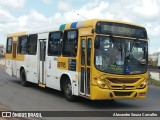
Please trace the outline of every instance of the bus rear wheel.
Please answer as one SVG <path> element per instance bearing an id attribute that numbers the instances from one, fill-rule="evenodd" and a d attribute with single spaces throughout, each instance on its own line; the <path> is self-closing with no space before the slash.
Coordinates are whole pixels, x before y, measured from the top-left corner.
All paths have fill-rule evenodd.
<path id="1" fill-rule="evenodd" d="M 22 86 L 27 87 L 29 83 L 28 82 L 27 80 L 26 82 L 26 77 L 24 69 L 22 69 L 20 73 L 20 77 Z"/>
<path id="2" fill-rule="evenodd" d="M 72 102 L 76 100 L 76 96 L 72 95 L 72 87 L 71 83 L 69 79 L 68 78 L 64 84 L 64 95 L 67 101 L 68 101 Z"/>

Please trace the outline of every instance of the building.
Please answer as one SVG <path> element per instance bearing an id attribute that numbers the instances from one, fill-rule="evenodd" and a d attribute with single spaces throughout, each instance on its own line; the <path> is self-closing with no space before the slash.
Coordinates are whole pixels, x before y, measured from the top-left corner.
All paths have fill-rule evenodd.
<path id="1" fill-rule="evenodd" d="M 4 56 L 3 55 L 5 54 L 5 49 L 4 45 L 0 45 L 0 55 Z"/>

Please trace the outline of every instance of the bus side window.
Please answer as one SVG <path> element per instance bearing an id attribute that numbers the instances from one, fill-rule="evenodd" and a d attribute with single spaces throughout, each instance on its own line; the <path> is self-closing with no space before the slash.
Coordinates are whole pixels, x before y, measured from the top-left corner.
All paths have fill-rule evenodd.
<path id="1" fill-rule="evenodd" d="M 29 35 L 28 43 L 28 47 L 27 52 L 28 50 L 28 55 L 36 55 L 37 51 L 37 43 L 38 35 L 36 34 L 32 34 L 34 35 Z"/>
<path id="2" fill-rule="evenodd" d="M 13 38 L 7 38 L 6 53 L 8 54 L 12 53 L 12 44 Z"/>
<path id="3" fill-rule="evenodd" d="M 62 40 L 61 42 L 62 38 L 62 34 L 64 34 L 60 31 L 56 31 L 58 32 L 51 32 L 49 35 L 48 50 L 48 55 L 51 56 L 60 56 L 61 55 L 62 45 Z"/>
<path id="4" fill-rule="evenodd" d="M 88 42 L 87 47 L 88 51 L 87 49 L 87 57 L 88 55 L 87 61 L 87 65 L 90 66 L 91 54 L 91 52 L 92 40 L 91 38 L 88 38 Z"/>
<path id="5" fill-rule="evenodd" d="M 28 36 L 22 36 L 18 38 L 18 46 L 17 53 L 20 54 L 26 54 L 27 50 L 27 46 Z"/>
<path id="6" fill-rule="evenodd" d="M 76 57 L 77 53 L 77 47 L 78 35 L 78 31 L 76 30 L 67 30 L 69 31 L 64 31 L 63 44 L 63 52 L 62 50 L 63 56 L 70 57 Z"/>

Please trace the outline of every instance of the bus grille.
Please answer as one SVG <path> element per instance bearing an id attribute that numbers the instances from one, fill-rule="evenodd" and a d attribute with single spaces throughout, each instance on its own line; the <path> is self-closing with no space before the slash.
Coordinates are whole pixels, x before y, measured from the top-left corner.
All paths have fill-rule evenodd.
<path id="1" fill-rule="evenodd" d="M 122 86 L 111 86 L 112 89 L 134 89 L 134 86 L 125 86 L 125 88 Z"/>
<path id="2" fill-rule="evenodd" d="M 118 84 L 124 84 L 127 83 L 125 84 L 129 83 L 133 83 L 137 82 L 140 78 L 107 78 L 110 82 Z"/>
<path id="3" fill-rule="evenodd" d="M 123 90 L 128 90 L 135 89 L 135 86 L 133 84 L 137 82 L 140 78 L 105 78 L 108 79 L 108 84 L 110 88 L 110 89 Z"/>
<path id="4" fill-rule="evenodd" d="M 132 93 L 133 92 L 114 92 L 115 96 L 130 96 Z"/>

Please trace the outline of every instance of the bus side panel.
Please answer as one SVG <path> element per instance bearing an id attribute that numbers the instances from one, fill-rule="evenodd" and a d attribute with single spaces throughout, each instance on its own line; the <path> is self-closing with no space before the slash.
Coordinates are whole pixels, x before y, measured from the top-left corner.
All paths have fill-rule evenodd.
<path id="1" fill-rule="evenodd" d="M 78 83 L 79 85 L 78 81 L 79 83 L 78 78 L 79 73 L 77 71 L 63 70 L 57 70 L 62 74 L 59 76 L 63 76 L 61 75 L 65 74 L 69 76 L 72 87 L 72 94 L 78 96 L 79 94 L 79 88 Z M 66 80 L 64 79 L 63 79 L 64 81 Z"/>
<path id="2" fill-rule="evenodd" d="M 21 54 L 17 54 L 16 57 L 16 59 L 14 59 L 14 63 L 12 63 L 16 65 L 14 65 L 13 70 L 15 69 L 14 67 L 16 67 L 16 70 L 15 75 L 13 75 L 18 77 L 16 78 L 20 78 L 20 69 L 23 65 L 24 69 L 25 67 L 24 63 L 25 65 L 24 60 L 24 58 L 25 56 Z"/>
<path id="3" fill-rule="evenodd" d="M 25 68 L 27 80 L 28 81 L 35 83 L 38 83 L 38 68 L 37 55 L 25 55 Z"/>
<path id="4" fill-rule="evenodd" d="M 67 58 L 55 57 L 51 56 L 47 56 L 46 59 L 46 72 L 47 70 L 46 75 L 47 73 L 46 77 L 47 75 L 46 80 L 46 86 L 57 90 L 61 90 L 60 85 L 60 80 L 62 75 L 65 74 L 69 77 L 71 82 L 72 86 L 73 95 L 77 95 L 77 97 L 79 93 L 78 90 L 78 72 L 76 71 L 69 71 L 67 65 L 68 67 L 67 63 L 68 65 L 68 58 L 66 57 Z M 57 68 L 57 65 L 59 61 L 65 62 L 65 65 L 66 67 Z M 64 81 L 66 80 L 64 79 L 63 79 Z"/>
<path id="5" fill-rule="evenodd" d="M 5 61 L 6 71 L 7 73 L 12 76 L 12 54 L 7 54 L 5 55 L 6 59 Z"/>
<path id="6" fill-rule="evenodd" d="M 60 77 L 61 73 L 57 68 L 57 57 L 49 56 L 47 56 L 46 59 L 46 69 L 47 73 L 46 78 L 46 86 L 57 90 L 60 90 Z"/>
<path id="7" fill-rule="evenodd" d="M 16 74 L 17 78 L 20 78 L 20 68 L 23 66 L 25 69 L 24 61 L 18 61 L 17 59 L 16 64 Z"/>

